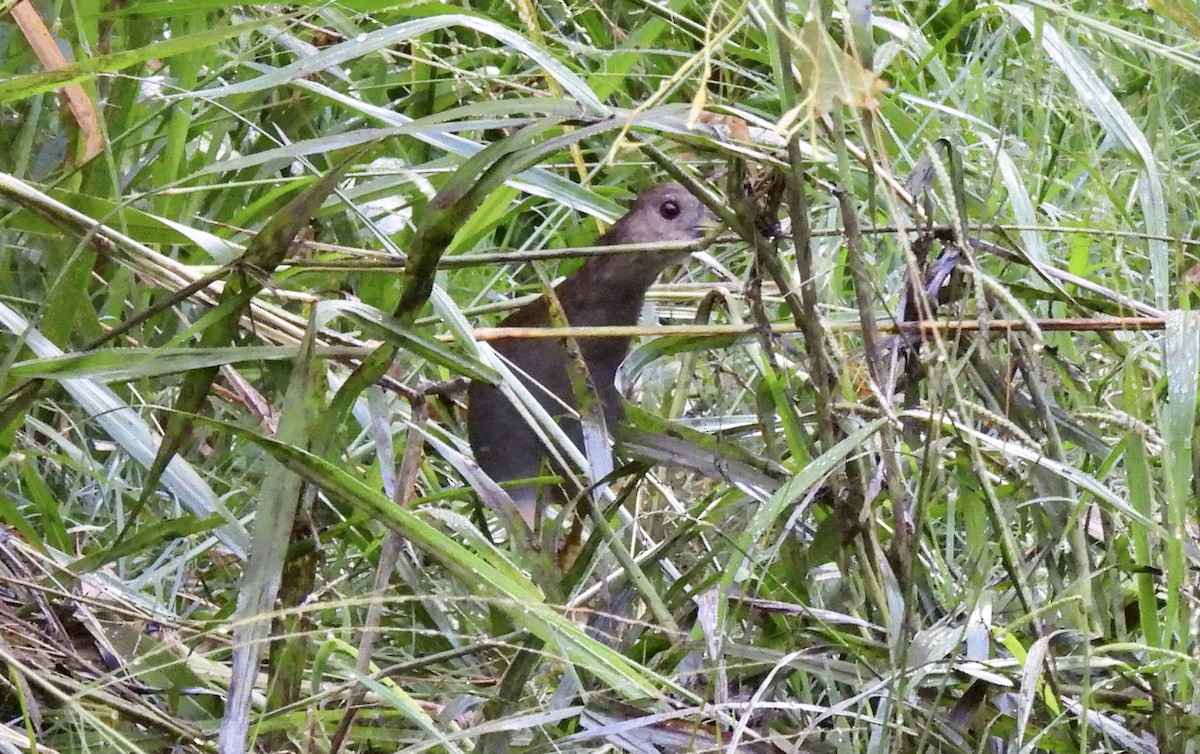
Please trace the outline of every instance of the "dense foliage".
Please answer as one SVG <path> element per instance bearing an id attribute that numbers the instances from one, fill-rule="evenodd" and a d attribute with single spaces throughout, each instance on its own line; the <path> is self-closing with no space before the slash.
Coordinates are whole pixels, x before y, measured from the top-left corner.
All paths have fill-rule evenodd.
<path id="1" fill-rule="evenodd" d="M 0 1 L 0 635 L 0 748 L 64 752 L 417 751 L 1200 752 L 1196 433 L 1200 321 L 1194 314 L 1200 65 L 1195 2 L 1079 3 L 862 2 L 398 2 L 385 0 L 236 4 L 195 0 Z M 558 470 L 588 489 L 529 535 L 512 521 L 510 500 L 471 463 L 463 426 L 465 380 L 513 381 L 485 344 L 503 311 L 548 289 L 639 190 L 666 179 L 705 189 L 728 231 L 659 281 L 622 377 L 633 407 L 617 435 L 618 471 L 598 488 L 599 458 Z"/>

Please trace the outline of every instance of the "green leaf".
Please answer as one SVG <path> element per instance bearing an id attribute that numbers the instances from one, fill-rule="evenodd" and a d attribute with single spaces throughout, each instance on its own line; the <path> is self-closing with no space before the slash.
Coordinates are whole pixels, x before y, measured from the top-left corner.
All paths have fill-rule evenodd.
<path id="1" fill-rule="evenodd" d="M 0 79 L 0 104 L 9 104 L 46 92 L 58 89 L 68 84 L 88 81 L 101 74 L 115 73 L 154 59 L 165 59 L 210 48 L 226 40 L 252 32 L 267 23 L 266 18 L 228 26 L 221 26 L 199 33 L 161 41 L 146 46 L 111 54 L 85 58 L 58 69 Z"/>

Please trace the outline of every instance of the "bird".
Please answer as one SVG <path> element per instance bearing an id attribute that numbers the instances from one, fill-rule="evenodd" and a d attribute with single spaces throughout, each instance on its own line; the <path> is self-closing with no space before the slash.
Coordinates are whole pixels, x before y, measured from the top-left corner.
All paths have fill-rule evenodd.
<path id="1" fill-rule="evenodd" d="M 589 257 L 581 267 L 553 288 L 568 325 L 578 327 L 636 325 L 648 288 L 666 268 L 689 257 L 689 251 L 665 250 Z M 474 380 L 468 390 L 467 426 L 469 443 L 480 468 L 498 483 L 535 477 L 542 473 L 549 452 L 507 397 L 495 385 Z M 652 186 L 638 196 L 628 212 L 597 240 L 595 245 L 607 245 L 698 240 L 716 220 L 700 200 L 677 182 Z M 567 368 L 571 357 L 563 340 L 544 338 L 503 338 L 492 341 L 492 347 L 505 359 L 532 394 L 578 448 L 584 446 L 579 420 L 573 415 L 578 405 Z M 628 337 L 581 337 L 577 342 L 610 433 L 623 416 L 620 396 L 613 380 L 631 345 Z M 552 323 L 548 302 L 544 296 L 524 305 L 499 323 L 498 327 L 549 327 Z M 539 496 L 561 494 L 532 484 L 508 488 L 522 518 L 532 530 L 536 526 Z"/>

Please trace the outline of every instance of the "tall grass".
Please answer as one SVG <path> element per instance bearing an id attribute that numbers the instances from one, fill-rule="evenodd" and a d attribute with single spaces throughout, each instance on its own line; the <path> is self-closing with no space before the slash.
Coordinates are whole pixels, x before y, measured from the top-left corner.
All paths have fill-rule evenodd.
<path id="1" fill-rule="evenodd" d="M 47 751 L 478 751 L 1187 752 L 1200 750 L 1195 435 L 1200 323 L 1194 314 L 1200 62 L 1192 4 L 1050 4 L 864 3 L 400 3 L 377 0 L 246 4 L 118 1 L 0 4 L 0 343 L 0 514 L 3 747 Z M 485 344 L 501 313 L 576 267 L 578 253 L 537 253 L 587 246 L 642 187 L 670 178 L 708 189 L 730 230 L 654 287 L 645 330 L 622 373 L 632 399 L 609 495 L 585 495 L 526 537 L 502 492 L 471 463 L 463 429 L 463 378 L 517 383 Z M 576 519 L 583 539 L 562 548 Z"/>

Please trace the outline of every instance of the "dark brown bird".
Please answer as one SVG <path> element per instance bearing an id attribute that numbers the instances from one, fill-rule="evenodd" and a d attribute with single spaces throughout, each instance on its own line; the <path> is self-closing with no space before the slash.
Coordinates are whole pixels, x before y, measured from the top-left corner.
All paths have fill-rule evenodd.
<path id="1" fill-rule="evenodd" d="M 553 289 L 570 326 L 631 326 L 636 324 L 648 288 L 666 267 L 687 257 L 689 252 L 649 252 L 593 257 Z M 468 435 L 476 460 L 484 471 L 498 483 L 541 475 L 547 450 L 510 401 L 497 387 L 474 381 L 469 390 Z M 596 242 L 600 245 L 696 240 L 713 221 L 703 204 L 678 183 L 658 185 L 640 194 L 630 210 Z M 509 362 L 531 392 L 577 446 L 582 448 L 582 433 L 578 419 L 572 416 L 577 404 L 566 366 L 569 358 L 564 343 L 556 339 L 513 339 L 494 340 L 491 345 Z M 578 338 L 579 347 L 598 395 L 607 427 L 611 431 L 622 416 L 620 397 L 614 383 L 615 373 L 629 350 L 630 338 Z M 499 327 L 548 327 L 551 321 L 546 300 L 542 297 L 513 312 Z M 534 527 L 540 488 L 530 485 L 508 490 L 526 523 Z"/>

